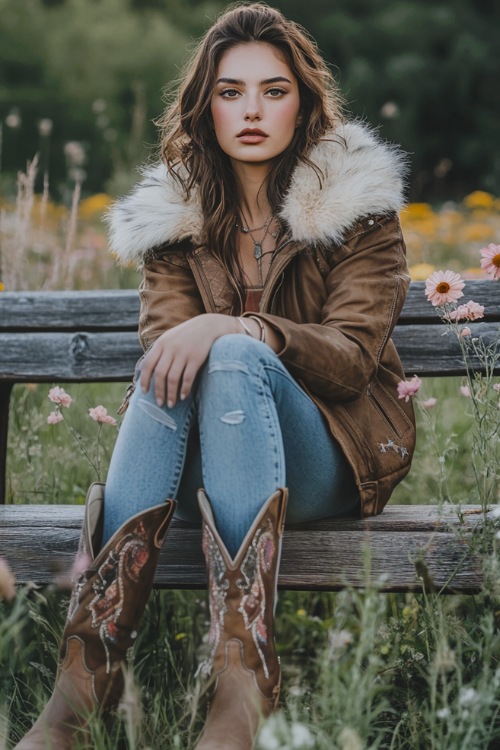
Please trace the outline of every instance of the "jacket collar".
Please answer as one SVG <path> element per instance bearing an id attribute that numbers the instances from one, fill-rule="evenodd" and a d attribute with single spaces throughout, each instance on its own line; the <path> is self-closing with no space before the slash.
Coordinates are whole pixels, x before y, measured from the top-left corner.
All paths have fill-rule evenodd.
<path id="1" fill-rule="evenodd" d="M 383 141 L 373 129 L 359 121 L 347 121 L 326 136 L 312 150 L 310 158 L 323 172 L 321 183 L 312 167 L 301 163 L 295 169 L 280 215 L 287 222 L 293 240 L 313 244 L 340 243 L 358 219 L 369 214 L 385 214 L 400 210 L 404 204 L 403 190 L 407 164 L 406 155 L 396 146 Z M 141 263 L 146 252 L 154 247 L 189 239 L 198 245 L 202 231 L 203 219 L 199 194 L 195 189 L 186 201 L 182 189 L 162 163 L 144 169 L 142 180 L 130 194 L 114 203 L 108 215 L 110 230 L 110 249 L 121 262 Z"/>

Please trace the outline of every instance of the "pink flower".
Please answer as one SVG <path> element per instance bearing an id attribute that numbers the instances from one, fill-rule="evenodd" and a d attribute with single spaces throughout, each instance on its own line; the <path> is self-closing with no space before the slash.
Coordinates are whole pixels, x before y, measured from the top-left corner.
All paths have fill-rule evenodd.
<path id="1" fill-rule="evenodd" d="M 400 381 L 397 386 L 398 396 L 399 400 L 404 398 L 407 403 L 410 398 L 418 392 L 421 386 L 421 381 L 415 374 L 411 380 Z"/>
<path id="2" fill-rule="evenodd" d="M 469 326 L 464 326 L 460 333 L 460 337 L 465 337 L 470 336 L 472 332 Z"/>
<path id="3" fill-rule="evenodd" d="M 89 414 L 91 418 L 98 422 L 110 424 L 115 426 L 117 424 L 116 419 L 107 414 L 107 410 L 103 405 L 99 405 L 94 408 L 89 408 Z"/>
<path id="4" fill-rule="evenodd" d="M 0 600 L 5 599 L 9 601 L 15 597 L 15 578 L 9 566 L 5 560 L 0 557 Z"/>
<path id="5" fill-rule="evenodd" d="M 70 573 L 70 579 L 74 581 L 78 580 L 83 573 L 89 568 L 92 562 L 91 557 L 87 554 L 82 555 L 78 554 L 75 559 L 71 568 Z"/>
<path id="6" fill-rule="evenodd" d="M 491 243 L 486 247 L 481 249 L 480 253 L 482 257 L 480 263 L 482 269 L 484 270 L 494 279 L 500 280 L 500 245 L 496 245 Z"/>
<path id="7" fill-rule="evenodd" d="M 496 392 L 500 392 L 500 383 L 494 383 L 492 387 Z"/>
<path id="8" fill-rule="evenodd" d="M 453 321 L 464 320 L 473 321 L 484 317 L 484 306 L 481 305 L 471 300 L 465 304 L 461 305 L 455 310 L 449 313 L 448 318 Z"/>
<path id="9" fill-rule="evenodd" d="M 437 399 L 433 397 L 430 398 L 422 402 L 422 404 L 421 404 L 424 408 L 429 409 L 433 408 L 436 404 L 437 403 Z"/>
<path id="10" fill-rule="evenodd" d="M 447 303 L 455 303 L 459 298 L 463 296 L 462 288 L 464 287 L 465 283 L 459 274 L 448 270 L 444 271 L 439 270 L 431 274 L 426 280 L 426 286 L 425 291 L 428 301 L 432 302 L 433 306 L 441 306 Z"/>
<path id="11" fill-rule="evenodd" d="M 470 389 L 468 385 L 462 385 L 464 386 L 460 386 L 460 391 L 461 395 L 467 398 L 471 398 L 471 393 Z"/>
<path id="12" fill-rule="evenodd" d="M 49 390 L 48 396 L 51 401 L 55 403 L 65 407 L 69 407 L 72 401 L 72 397 L 62 388 L 57 386 Z"/>
<path id="13" fill-rule="evenodd" d="M 58 411 L 52 411 L 48 417 L 47 418 L 47 423 L 53 425 L 57 424 L 58 423 L 64 419 L 62 414 Z"/>

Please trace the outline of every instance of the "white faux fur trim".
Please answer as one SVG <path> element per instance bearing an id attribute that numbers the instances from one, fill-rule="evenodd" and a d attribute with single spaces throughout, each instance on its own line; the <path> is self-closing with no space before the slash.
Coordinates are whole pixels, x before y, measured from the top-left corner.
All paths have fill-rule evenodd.
<path id="1" fill-rule="evenodd" d="M 310 160 L 322 170 L 321 184 L 315 171 L 307 164 L 299 164 L 295 170 L 281 213 L 290 228 L 294 240 L 313 243 L 340 242 L 358 219 L 369 214 L 383 214 L 400 210 L 404 204 L 403 192 L 406 169 L 406 156 L 398 147 L 381 140 L 373 129 L 358 121 L 349 121 L 327 136 L 311 151 Z M 110 250 L 123 262 L 140 262 L 145 252 L 156 246 L 189 238 L 199 243 L 203 222 L 201 205 L 197 191 L 193 191 L 189 201 L 185 200 L 180 187 L 162 163 L 145 170 L 143 179 L 129 195 L 117 201 L 109 211 L 110 237 Z"/>

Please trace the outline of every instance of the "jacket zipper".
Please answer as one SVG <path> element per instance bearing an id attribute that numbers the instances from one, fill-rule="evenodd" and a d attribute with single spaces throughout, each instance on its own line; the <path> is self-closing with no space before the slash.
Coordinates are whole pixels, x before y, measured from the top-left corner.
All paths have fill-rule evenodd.
<path id="1" fill-rule="evenodd" d="M 385 411 L 373 392 L 372 391 L 370 385 L 367 389 L 367 394 L 373 406 L 377 411 L 381 417 L 398 438 L 403 437 L 401 432 L 393 421 Z"/>
<path id="2" fill-rule="evenodd" d="M 274 304 L 275 296 L 283 282 L 283 270 L 290 261 L 293 256 L 287 256 L 281 266 L 278 265 L 276 269 L 273 269 L 275 279 L 268 284 L 267 289 L 263 295 L 261 303 L 261 310 L 265 312 L 267 308 L 267 303 L 272 293 L 273 295 L 273 299 L 271 305 Z M 292 239 L 288 239 L 277 248 L 275 250 L 272 256 L 270 270 L 276 257 L 286 246 L 292 242 Z M 273 291 L 275 280 L 281 272 L 281 276 L 280 283 L 277 289 Z"/>

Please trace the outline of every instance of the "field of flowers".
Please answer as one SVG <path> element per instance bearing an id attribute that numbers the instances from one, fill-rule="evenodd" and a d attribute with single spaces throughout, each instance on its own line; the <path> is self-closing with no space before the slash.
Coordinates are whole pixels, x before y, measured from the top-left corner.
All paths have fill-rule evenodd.
<path id="1" fill-rule="evenodd" d="M 258 741 L 258 750 L 497 750 L 500 745 L 500 511 L 477 542 L 484 555 L 486 585 L 481 596 L 387 595 L 373 587 L 336 594 L 288 592 L 279 597 L 277 635 L 284 677 L 282 710 L 266 723 Z M 208 616 L 204 592 L 154 592 L 136 645 L 133 674 L 116 717 L 105 725 L 98 717 L 92 723 L 92 746 L 101 750 L 193 747 L 204 710 L 203 686 L 193 676 L 206 642 Z M 16 385 L 11 411 L 8 465 L 8 502 L 83 502 L 88 483 L 104 476 L 118 428 L 114 416 L 123 394 L 124 384 L 57 385 Z M 483 502 L 499 506 L 499 379 L 490 374 L 472 382 L 458 378 L 411 380 L 401 387 L 401 396 L 414 398 L 418 411 L 419 437 L 414 468 L 392 498 L 397 503 Z M 81 199 L 77 188 L 71 206 L 59 206 L 33 191 L 36 164 L 20 177 L 18 201 L 0 201 L 0 290 L 116 288 L 137 287 L 138 276 L 134 269 L 118 269 L 106 250 L 106 236 L 102 216 L 112 199 L 103 194 Z M 64 622 L 69 593 L 59 583 L 42 590 L 29 585 L 14 591 L 7 563 L 0 558 L 0 750 L 7 750 L 31 724 L 50 695 L 57 663 L 57 644 Z M 410 204 L 401 215 L 413 280 L 431 279 L 428 294 L 456 289 L 465 280 L 490 276 L 495 284 L 500 272 L 500 199 L 477 190 L 458 204 Z M 461 336 L 465 357 L 473 337 L 462 333 L 480 314 L 481 299 L 450 317 L 446 324 Z M 493 267 L 481 267 L 479 249 L 489 247 Z M 447 309 L 448 313 L 469 297 L 464 296 Z M 450 268 L 452 275 L 436 273 Z"/>

